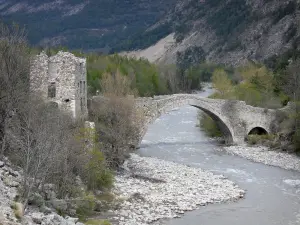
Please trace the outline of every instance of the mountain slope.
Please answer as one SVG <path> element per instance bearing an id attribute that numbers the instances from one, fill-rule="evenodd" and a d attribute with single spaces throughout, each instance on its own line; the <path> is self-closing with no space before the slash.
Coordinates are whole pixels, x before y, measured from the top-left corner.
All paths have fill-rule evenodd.
<path id="1" fill-rule="evenodd" d="M 127 54 L 148 58 L 152 61 L 167 63 L 176 63 L 179 54 L 186 59 L 201 59 L 205 58 L 210 61 L 232 65 L 240 65 L 250 59 L 261 62 L 292 49 L 293 51 L 299 49 L 300 37 L 300 13 L 298 0 L 151 0 L 57 0 L 53 1 L 47 0 L 0 0 L 0 13 L 4 21 L 15 21 L 28 27 L 29 40 L 32 44 L 47 46 L 66 46 L 72 49 L 82 49 L 88 51 L 101 51 L 118 52 L 138 50 Z M 191 56 L 187 54 L 201 54 Z"/>
<path id="2" fill-rule="evenodd" d="M 27 27 L 30 43 L 37 45 L 48 45 L 52 46 L 65 45 L 71 48 L 77 48 L 87 50 L 93 50 L 118 46 L 128 46 L 127 48 L 143 47 L 146 45 L 141 42 L 129 44 L 130 40 L 134 38 L 140 37 L 145 30 L 159 20 L 166 12 L 169 8 L 175 4 L 176 0 L 79 0 L 57 0 L 53 1 L 49 0 L 0 0 L 0 12 L 2 20 L 6 22 L 10 22 L 14 21 Z M 155 31 L 153 36 L 153 40 L 148 41 L 149 45 L 165 35 Z"/>
<path id="3" fill-rule="evenodd" d="M 300 13 L 298 0 L 201 0 L 187 0 L 178 2 L 174 9 L 158 23 L 152 27 L 156 28 L 168 24 L 173 27 L 175 44 L 164 46 L 164 55 L 157 59 L 158 62 L 175 63 L 179 52 L 183 54 L 193 48 L 201 49 L 200 53 L 204 52 L 206 59 L 217 63 L 223 63 L 233 65 L 239 65 L 245 63 L 248 59 L 262 62 L 272 57 L 291 49 L 295 50 L 299 48 L 300 35 L 299 26 L 300 22 L 299 13 Z M 139 52 L 140 56 L 143 53 Z"/>

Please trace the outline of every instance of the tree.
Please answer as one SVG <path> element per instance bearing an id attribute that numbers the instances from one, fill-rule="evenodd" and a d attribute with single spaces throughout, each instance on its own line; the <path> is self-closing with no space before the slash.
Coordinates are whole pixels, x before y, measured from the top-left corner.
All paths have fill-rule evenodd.
<path id="1" fill-rule="evenodd" d="M 191 67 L 195 66 L 205 61 L 205 58 L 206 54 L 202 47 L 200 46 L 191 46 L 184 51 L 182 52 L 177 52 L 176 60 L 176 64 L 178 68 L 177 75 L 181 85 L 182 90 L 189 90 L 189 87 L 192 86 L 188 71 L 187 70 Z"/>
<path id="2" fill-rule="evenodd" d="M 57 184 L 58 189 L 63 189 L 62 185 L 67 182 L 70 188 L 70 181 L 74 181 L 72 171 L 75 165 L 74 160 L 70 160 L 73 154 L 77 157 L 82 149 L 77 148 L 74 146 L 70 146 L 73 135 L 72 129 L 74 122 L 69 116 L 64 114 L 51 104 L 43 102 L 40 98 L 30 95 L 26 101 L 22 103 L 22 107 L 18 108 L 18 114 L 13 116 L 6 130 L 7 139 L 10 147 L 9 158 L 23 169 L 23 174 L 20 194 L 25 208 L 26 208 L 30 195 L 45 183 L 50 183 Z"/>
<path id="3" fill-rule="evenodd" d="M 233 87 L 231 81 L 228 77 L 227 73 L 222 69 L 216 69 L 213 74 L 212 78 L 213 88 L 215 88 L 217 90 L 219 99 L 220 98 L 228 98 L 230 97 L 233 90 Z"/>
<path id="4" fill-rule="evenodd" d="M 291 117 L 294 121 L 294 126 L 293 131 L 294 135 L 293 139 L 295 144 L 296 149 L 299 150 L 300 148 L 300 87 L 300 59 L 298 59 L 290 64 L 287 68 L 286 73 L 283 84 L 283 88 L 286 94 L 288 94 L 294 103 L 294 112 L 291 116 Z"/>
<path id="5" fill-rule="evenodd" d="M 140 130 L 140 124 L 141 119 L 140 114 L 137 113 L 134 103 L 134 98 L 129 86 L 130 84 L 126 77 L 117 73 L 113 75 L 107 73 L 102 80 L 102 88 L 104 97 L 95 98 L 92 102 L 90 112 L 91 121 L 94 121 L 96 126 L 97 138 L 100 142 L 108 164 L 111 168 L 115 168 L 119 166 L 124 162 L 125 158 L 129 151 L 131 146 L 138 137 Z"/>
<path id="6" fill-rule="evenodd" d="M 29 76 L 29 53 L 25 37 L 25 33 L 23 29 L 20 29 L 17 25 L 7 26 L 3 24 L 0 24 L 0 145 L 1 149 L 0 155 L 3 155 L 5 150 L 7 149 L 7 145 L 5 133 L 6 128 L 9 124 L 10 118 L 13 114 L 18 112 L 17 107 L 24 99 L 28 93 L 29 83 L 28 84 Z"/>
<path id="7" fill-rule="evenodd" d="M 298 102 L 300 99 L 300 59 L 298 59 L 290 64 L 287 68 L 285 78 L 283 84 L 284 91 L 289 95 L 293 102 Z"/>
<path id="8" fill-rule="evenodd" d="M 133 92 L 131 88 L 131 83 L 128 78 L 124 75 L 121 74 L 119 70 L 118 70 L 114 73 L 107 73 L 107 72 L 102 75 L 101 84 L 101 89 L 103 94 L 106 95 L 121 96 L 125 96 L 129 94 L 134 94 L 134 90 Z"/>
<path id="9" fill-rule="evenodd" d="M 158 66 L 158 69 L 160 73 L 162 78 L 165 82 L 167 87 L 166 87 L 171 93 L 175 93 L 178 92 L 179 83 L 178 78 L 176 72 L 176 66 L 174 65 L 162 65 L 162 64 Z"/>
<path id="10" fill-rule="evenodd" d="M 273 73 L 269 70 L 263 65 L 252 63 L 250 63 L 244 67 L 240 68 L 239 69 L 240 74 L 243 79 L 243 81 L 246 81 L 251 83 L 256 86 L 254 87 L 258 90 L 263 93 L 267 95 L 272 93 L 274 89 L 275 82 Z"/>

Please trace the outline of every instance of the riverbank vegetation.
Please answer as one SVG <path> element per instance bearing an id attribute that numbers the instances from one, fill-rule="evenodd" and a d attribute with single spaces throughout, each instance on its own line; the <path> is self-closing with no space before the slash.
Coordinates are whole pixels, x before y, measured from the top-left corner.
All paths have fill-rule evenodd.
<path id="1" fill-rule="evenodd" d="M 293 105 L 288 114 L 278 113 L 278 120 L 280 124 L 276 135 L 260 135 L 252 134 L 248 136 L 247 141 L 251 144 L 266 144 L 271 147 L 278 148 L 289 151 L 300 150 L 299 140 L 300 134 L 299 117 L 300 119 L 299 108 L 300 92 L 299 88 L 300 82 L 300 76 L 297 74 L 300 69 L 300 63 L 299 59 L 295 59 L 285 64 L 281 64 L 281 69 L 271 70 L 264 65 L 251 62 L 245 66 L 241 67 L 235 69 L 233 74 L 229 74 L 223 69 L 215 69 L 212 76 L 212 84 L 215 92 L 210 98 L 228 99 L 245 101 L 247 104 L 258 107 L 276 109 L 286 106 L 289 101 Z M 215 121 L 211 120 L 206 116 L 199 117 L 199 123 L 204 131 L 211 137 L 218 137 L 220 134 L 220 130 L 218 129 Z"/>
<path id="2" fill-rule="evenodd" d="M 99 198 L 114 186 L 114 171 L 120 167 L 132 149 L 139 133 L 142 116 L 135 110 L 133 96 L 149 96 L 175 93 L 181 91 L 189 91 L 200 88 L 201 80 L 208 80 L 215 65 L 202 64 L 194 67 L 188 67 L 184 72 L 184 77 L 179 76 L 178 67 L 171 65 L 154 65 L 145 60 L 132 59 L 116 55 L 86 54 L 74 51 L 75 55 L 87 58 L 87 75 L 89 96 L 97 95 L 104 96 L 106 100 L 98 102 L 96 97 L 91 102 L 89 113 L 89 120 L 95 122 L 95 128 L 88 127 L 81 121 L 75 121 L 67 114 L 41 99 L 38 94 L 31 93 L 29 88 L 30 72 L 30 58 L 39 53 L 41 49 L 30 48 L 26 42 L 25 31 L 16 26 L 9 26 L 1 25 L 0 34 L 2 38 L 0 44 L 0 56 L 3 63 L 0 67 L 0 129 L 1 159 L 8 157 L 11 162 L 22 170 L 22 180 L 19 185 L 20 195 L 16 201 L 21 203 L 24 211 L 33 205 L 38 206 L 42 212 L 44 208 L 50 207 L 61 215 L 73 215 L 85 220 L 94 213 L 105 209 L 99 206 Z M 46 49 L 47 55 L 55 55 L 60 49 Z M 189 85 L 181 87 L 182 79 Z"/>
<path id="3" fill-rule="evenodd" d="M 101 196 L 110 191 L 114 184 L 114 169 L 121 164 L 120 159 L 124 156 L 121 150 L 129 138 L 127 134 L 131 134 L 133 117 L 134 113 L 132 101 L 111 100 L 107 105 L 102 105 L 100 109 L 104 111 L 91 119 L 96 120 L 96 133 L 94 128 L 88 127 L 80 120 L 76 121 L 68 114 L 62 111 L 50 103 L 44 101 L 38 93 L 32 93 L 29 88 L 30 62 L 32 51 L 27 44 L 25 36 L 25 31 L 17 26 L 10 26 L 0 25 L 0 57 L 1 61 L 0 72 L 0 163 L 10 161 L 17 172 L 10 170 L 9 175 L 5 176 L 3 183 L 11 187 L 18 187 L 19 193 L 15 200 L 17 205 L 22 206 L 18 215 L 20 220 L 30 207 L 34 206 L 42 212 L 49 211 L 55 211 L 61 215 L 77 216 L 85 220 L 87 215 L 105 210 Z M 103 74 L 102 91 L 111 94 L 111 90 L 118 91 L 125 90 L 121 95 L 129 94 L 126 90 L 126 77 L 117 76 L 115 83 L 111 82 L 112 75 Z M 115 147 L 108 148 L 108 143 L 115 144 L 113 140 L 118 140 Z M 13 182 L 11 176 L 21 178 L 18 182 Z M 117 82 L 120 86 L 113 86 Z M 138 133 L 138 128 L 133 130 Z"/>

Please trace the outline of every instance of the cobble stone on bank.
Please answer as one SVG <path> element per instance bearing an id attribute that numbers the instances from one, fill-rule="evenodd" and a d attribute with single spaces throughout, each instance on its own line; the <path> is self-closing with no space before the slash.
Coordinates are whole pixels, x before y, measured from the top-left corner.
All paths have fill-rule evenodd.
<path id="1" fill-rule="evenodd" d="M 238 187 L 233 182 L 226 179 L 221 175 L 214 175 L 213 173 L 175 163 L 153 158 L 141 157 L 133 153 L 126 166 L 129 170 L 123 175 L 116 176 L 115 188 L 114 192 L 124 200 L 120 209 L 115 211 L 116 216 L 112 219 L 119 221 L 119 225 L 140 225 L 149 224 L 160 219 L 167 218 L 174 218 L 179 217 L 186 211 L 194 210 L 204 205 L 211 203 L 219 203 L 227 201 L 236 200 L 243 197 L 245 192 Z"/>
<path id="2" fill-rule="evenodd" d="M 300 171 L 300 158 L 294 154 L 290 154 L 282 152 L 275 151 L 271 151 L 269 148 L 260 146 L 255 147 L 239 146 L 230 146 L 228 147 L 224 147 L 224 149 L 228 152 L 232 154 L 237 155 L 252 161 L 262 163 L 267 165 L 274 166 L 289 170 L 293 170 Z"/>

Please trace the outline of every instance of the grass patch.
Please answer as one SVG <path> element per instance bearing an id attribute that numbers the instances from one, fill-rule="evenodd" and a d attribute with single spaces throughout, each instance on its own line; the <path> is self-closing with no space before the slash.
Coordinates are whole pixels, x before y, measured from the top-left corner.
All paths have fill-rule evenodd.
<path id="1" fill-rule="evenodd" d="M 201 130 L 205 132 L 209 137 L 221 137 L 223 136 L 222 133 L 217 124 L 212 118 L 205 114 L 201 113 L 199 113 L 198 116 L 198 118 Z"/>
<path id="2" fill-rule="evenodd" d="M 89 219 L 91 220 L 87 220 L 85 223 L 85 225 L 111 225 L 111 223 L 107 220 L 99 220 Z"/>
<path id="3" fill-rule="evenodd" d="M 97 200 L 111 202 L 115 200 L 115 198 L 114 194 L 113 194 L 110 192 L 106 192 L 104 193 L 103 193 L 99 195 L 96 196 Z"/>
<path id="4" fill-rule="evenodd" d="M 275 139 L 275 135 L 268 134 L 264 135 L 258 135 L 254 134 L 256 135 L 248 135 L 246 139 L 246 142 L 247 140 L 248 144 L 253 145 L 269 145 L 269 146 L 273 143 Z"/>
<path id="5" fill-rule="evenodd" d="M 21 220 L 23 216 L 23 206 L 22 204 L 17 202 L 13 202 L 11 206 L 11 207 L 14 211 L 15 217 L 19 220 Z"/>

